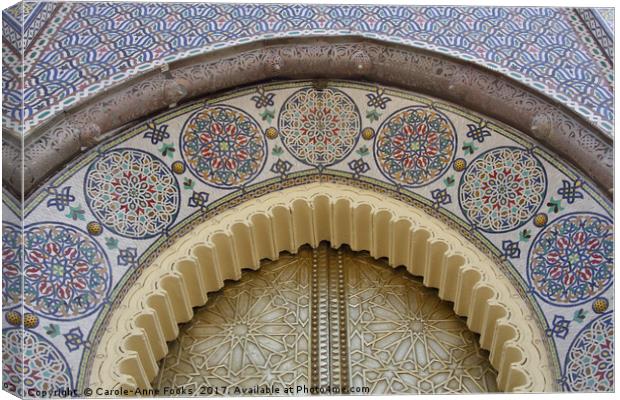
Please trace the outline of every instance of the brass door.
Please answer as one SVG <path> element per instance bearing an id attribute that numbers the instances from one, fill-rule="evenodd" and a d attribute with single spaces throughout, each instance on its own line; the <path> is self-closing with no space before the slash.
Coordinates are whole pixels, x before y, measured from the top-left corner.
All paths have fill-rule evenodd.
<path id="1" fill-rule="evenodd" d="M 262 263 L 260 270 L 245 272 L 240 281 L 228 283 L 220 292 L 211 295 L 206 305 L 196 311 L 194 319 L 181 327 L 179 338 L 171 344 L 169 353 L 163 361 L 153 386 L 172 394 L 170 388 L 186 388 L 182 395 L 243 394 L 278 390 L 277 394 L 342 393 L 378 394 L 496 392 L 496 372 L 489 364 L 487 352 L 479 348 L 477 335 L 468 330 L 464 320 L 454 314 L 451 303 L 440 300 L 434 290 L 425 287 L 402 268 L 392 269 L 384 260 L 375 260 L 364 252 L 354 252 L 346 248 L 335 250 L 323 243 L 316 250 L 304 246 L 297 255 L 282 254 L 280 260 Z"/>

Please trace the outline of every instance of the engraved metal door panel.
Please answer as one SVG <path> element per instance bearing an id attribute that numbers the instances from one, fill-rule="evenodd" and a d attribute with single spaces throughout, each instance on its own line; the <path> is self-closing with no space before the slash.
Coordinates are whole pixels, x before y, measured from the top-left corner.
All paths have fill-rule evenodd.
<path id="1" fill-rule="evenodd" d="M 263 263 L 259 271 L 246 271 L 240 281 L 228 283 L 221 291 L 211 295 L 206 305 L 196 310 L 194 319 L 181 327 L 179 338 L 170 344 L 170 352 L 161 363 L 160 372 L 154 383 L 155 388 L 187 388 L 194 394 L 222 394 L 223 387 L 231 394 L 239 394 L 239 388 L 278 388 L 281 395 L 285 388 L 301 388 L 315 394 L 320 387 L 322 393 L 372 393 L 376 394 L 496 392 L 496 372 L 489 363 L 487 352 L 479 348 L 477 335 L 469 331 L 463 319 L 454 314 L 451 303 L 440 300 L 434 290 L 425 287 L 402 268 L 392 269 L 384 260 L 375 260 L 364 252 L 354 252 L 346 248 L 335 250 L 323 243 L 318 249 L 302 248 L 297 255 L 282 254 L 280 260 Z"/>

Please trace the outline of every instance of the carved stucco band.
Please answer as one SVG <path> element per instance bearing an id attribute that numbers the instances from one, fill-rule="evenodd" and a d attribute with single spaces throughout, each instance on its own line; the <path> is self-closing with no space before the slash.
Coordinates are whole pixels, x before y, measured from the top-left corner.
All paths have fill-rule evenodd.
<path id="1" fill-rule="evenodd" d="M 243 268 L 259 269 L 261 259 L 277 259 L 281 251 L 295 252 L 304 244 L 316 246 L 323 240 L 330 241 L 334 247 L 346 243 L 354 250 L 368 250 L 373 257 L 387 257 L 391 266 L 404 265 L 411 274 L 422 276 L 425 286 L 439 288 L 438 297 L 454 302 L 454 310 L 458 315 L 467 316 L 467 325 L 471 330 L 480 334 L 480 346 L 490 351 L 490 362 L 498 371 L 498 387 L 505 391 L 552 391 L 554 372 L 533 314 L 507 278 L 487 257 L 450 228 L 417 209 L 371 192 L 334 184 L 309 184 L 267 195 L 230 210 L 200 225 L 164 252 L 147 268 L 129 290 L 113 313 L 94 354 L 93 366 L 86 382 L 87 387 L 122 388 L 130 390 L 149 387 L 158 370 L 157 362 L 168 352 L 166 341 L 174 340 L 180 331 L 177 324 L 191 320 L 194 307 L 206 304 L 207 293 L 220 289 L 226 280 L 239 280 Z"/>
<path id="2" fill-rule="evenodd" d="M 25 142 L 25 162 L 24 191 L 29 191 L 76 154 L 95 145 L 104 137 L 112 135 L 116 129 L 174 104 L 232 88 L 269 79 L 306 79 L 311 78 L 360 79 L 419 92 L 450 101 L 497 119 L 537 139 L 584 171 L 607 191 L 613 187 L 613 147 L 611 139 L 563 106 L 533 92 L 514 80 L 479 66 L 420 49 L 353 37 L 276 39 L 239 46 L 175 62 L 166 66 L 166 71 L 151 71 L 79 104 L 27 135 Z M 20 185 L 16 178 L 18 147 L 4 144 L 4 179 L 18 190 Z"/>

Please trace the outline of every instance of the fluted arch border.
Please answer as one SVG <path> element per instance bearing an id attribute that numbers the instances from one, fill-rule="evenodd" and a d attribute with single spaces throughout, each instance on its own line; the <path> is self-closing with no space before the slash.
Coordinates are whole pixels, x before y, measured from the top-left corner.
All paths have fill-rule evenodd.
<path id="1" fill-rule="evenodd" d="M 329 79 L 362 80 L 412 91 L 446 100 L 501 121 L 539 141 L 576 166 L 597 183 L 610 198 L 613 185 L 613 139 L 602 131 L 561 103 L 528 87 L 509 76 L 492 71 L 485 67 L 429 50 L 374 39 L 344 36 L 306 37 L 268 39 L 227 48 L 174 61 L 118 84 L 69 108 L 59 115 L 33 129 L 24 139 L 22 159 L 21 135 L 3 135 L 3 180 L 18 193 L 22 192 L 22 163 L 23 169 L 23 190 L 27 195 L 68 161 L 130 125 L 170 107 L 237 87 L 277 79 Z"/>
<path id="2" fill-rule="evenodd" d="M 541 392 L 554 390 L 553 372 L 534 316 L 505 275 L 480 251 L 447 226 L 418 209 L 372 192 L 337 184 L 313 183 L 271 193 L 243 204 L 204 222 L 165 251 L 147 268 L 127 292 L 118 308 L 112 313 L 109 324 L 96 349 L 88 386 L 92 388 L 124 388 L 130 391 L 136 388 L 148 388 L 157 371 L 157 363 L 168 351 L 166 342 L 175 339 L 179 334 L 178 323 L 187 322 L 193 317 L 192 307 L 206 304 L 208 292 L 219 290 L 227 280 L 239 280 L 243 268 L 258 269 L 261 259 L 277 259 L 281 251 L 295 252 L 305 243 L 316 247 L 321 240 L 330 241 L 335 247 L 346 243 L 354 250 L 368 250 L 373 257 L 387 257 L 391 266 L 404 265 L 411 274 L 423 276 L 424 285 L 439 288 L 438 297 L 454 302 L 455 313 L 468 317 L 467 324 L 471 330 L 480 334 L 480 346 L 490 351 L 490 362 L 498 371 L 498 387 L 503 391 Z"/>

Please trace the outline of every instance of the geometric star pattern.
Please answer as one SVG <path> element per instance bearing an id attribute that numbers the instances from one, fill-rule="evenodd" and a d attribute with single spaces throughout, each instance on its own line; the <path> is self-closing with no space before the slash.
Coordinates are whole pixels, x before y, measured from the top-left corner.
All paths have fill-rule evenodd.
<path id="1" fill-rule="evenodd" d="M 436 290 L 427 288 L 403 269 L 394 270 L 383 261 L 373 259 L 365 253 L 354 252 L 346 248 L 335 250 L 322 243 L 318 249 L 303 248 L 298 255 L 283 254 L 280 260 L 264 262 L 259 270 L 245 273 L 239 282 L 227 284 L 225 288 L 211 297 L 206 305 L 196 312 L 194 319 L 182 328 L 167 357 L 162 361 L 159 374 L 154 383 L 155 388 L 176 387 L 195 393 L 204 393 L 207 387 L 228 387 L 228 391 L 257 386 L 279 387 L 282 393 L 284 387 L 316 384 L 310 372 L 316 369 L 316 358 L 309 355 L 321 353 L 320 343 L 328 343 L 332 353 L 339 336 L 333 334 L 331 321 L 322 329 L 321 312 L 339 299 L 332 279 L 336 269 L 343 272 L 343 280 L 338 287 L 344 289 L 346 313 L 330 313 L 330 319 L 345 319 L 349 361 L 342 364 L 351 371 L 341 376 L 350 376 L 350 382 L 342 382 L 343 387 L 369 389 L 365 393 L 396 394 L 484 392 L 497 391 L 497 374 L 489 362 L 488 353 L 480 348 L 477 342 L 479 337 L 468 329 L 464 320 L 454 314 L 451 304 L 438 298 Z M 327 370 L 331 371 L 333 384 L 335 365 L 328 365 Z M 318 357 L 319 362 L 334 359 Z M 318 286 L 310 284 L 311 280 L 320 282 Z"/>
<path id="2" fill-rule="evenodd" d="M 179 337 L 170 347 L 169 353 L 163 361 L 154 388 L 175 387 L 201 394 L 208 387 L 238 386 L 250 388 L 256 385 L 268 385 L 281 388 L 300 385 L 309 385 L 309 350 L 310 330 L 309 301 L 310 259 L 307 254 L 299 257 L 285 256 L 260 268 L 259 272 L 246 272 L 240 281 L 227 283 L 224 289 L 212 295 L 206 305 L 197 311 L 191 322 L 182 328 Z"/>
<path id="3" fill-rule="evenodd" d="M 349 347 L 351 362 L 351 378 L 353 386 L 370 386 L 370 393 L 387 394 L 430 393 L 464 393 L 497 391 L 496 372 L 489 363 L 487 352 L 478 346 L 478 336 L 468 329 L 463 319 L 455 315 L 450 303 L 440 300 L 435 289 L 425 288 L 420 281 L 401 268 L 394 270 L 383 262 L 378 262 L 369 256 L 348 252 L 345 259 L 349 300 Z"/>

